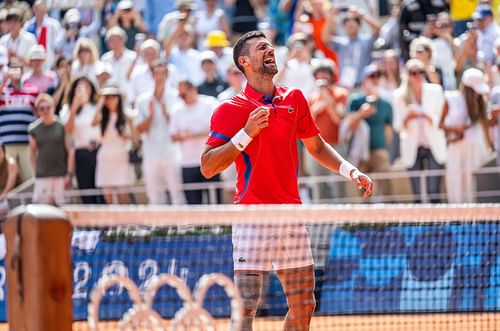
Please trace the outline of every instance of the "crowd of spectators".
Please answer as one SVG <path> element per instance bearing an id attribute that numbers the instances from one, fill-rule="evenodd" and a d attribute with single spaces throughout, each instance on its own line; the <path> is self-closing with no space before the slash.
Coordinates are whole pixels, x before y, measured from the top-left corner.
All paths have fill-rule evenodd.
<path id="1" fill-rule="evenodd" d="M 417 0 L 342 3 L 328 0 L 88 0 L 88 7 L 71 7 L 72 1 L 30 1 L 4 0 L 0 5 L 0 206 L 5 208 L 7 194 L 13 187 L 34 177 L 34 202 L 63 204 L 65 189 L 101 189 L 101 193 L 81 194 L 82 203 L 130 203 L 129 187 L 143 181 L 150 204 L 210 203 L 209 195 L 203 190 L 183 190 L 183 184 L 208 182 L 200 173 L 200 156 L 209 128 L 211 114 L 217 104 L 241 92 L 245 85 L 244 76 L 233 62 L 231 45 L 244 32 L 259 29 L 273 42 L 279 71 L 275 84 L 301 89 L 309 101 L 312 113 L 324 139 L 365 172 L 388 172 L 398 167 L 409 170 L 446 169 L 446 189 L 448 202 L 472 202 L 474 198 L 473 172 L 488 162 L 495 147 L 500 148 L 500 53 L 499 0 Z M 320 197 L 326 199 L 344 196 L 346 187 L 339 183 L 324 183 L 320 188 Z M 443 188 L 440 176 L 431 176 L 425 186 L 432 202 L 443 201 L 438 194 Z M 304 156 L 299 171 L 300 176 L 325 175 L 326 171 Z M 395 188 L 392 181 L 382 180 L 377 183 L 379 197 L 390 197 Z M 235 170 L 231 168 L 209 181 L 235 181 Z M 418 177 L 411 179 L 411 187 L 418 203 L 422 186 Z M 228 201 L 222 191 L 216 191 L 217 202 Z"/>

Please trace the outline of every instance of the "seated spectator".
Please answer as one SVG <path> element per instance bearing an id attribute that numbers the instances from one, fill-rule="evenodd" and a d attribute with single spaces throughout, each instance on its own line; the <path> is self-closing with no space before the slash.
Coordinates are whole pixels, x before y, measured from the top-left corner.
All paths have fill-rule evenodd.
<path id="1" fill-rule="evenodd" d="M 136 35 L 139 33 L 145 33 L 147 30 L 142 17 L 140 13 L 134 7 L 134 2 L 131 0 L 121 0 L 118 4 L 115 12 L 108 25 L 108 26 L 112 27 L 117 26 L 121 28 L 125 32 L 126 38 L 125 47 L 130 50 L 134 50 L 135 48 Z"/>
<path id="2" fill-rule="evenodd" d="M 206 50 L 205 40 L 207 39 L 209 33 L 214 30 L 223 31 L 225 36 L 230 36 L 230 28 L 228 20 L 223 10 L 219 8 L 217 0 L 204 0 L 205 8 L 196 12 L 195 15 L 195 24 L 194 29 L 196 34 L 197 46 L 198 50 Z"/>
<path id="3" fill-rule="evenodd" d="M 165 62 L 158 60 L 152 63 L 154 85 L 153 89 L 140 95 L 137 102 L 138 115 L 136 121 L 137 131 L 142 134 L 143 139 L 142 146 L 143 156 L 142 165 L 143 173 L 149 204 L 165 204 L 167 201 L 165 192 L 168 190 L 171 204 L 177 205 L 184 202 L 182 191 L 178 147 L 171 139 L 171 118 L 175 104 L 180 101 L 177 91 L 167 85 L 168 68 Z"/>
<path id="4" fill-rule="evenodd" d="M 38 44 L 44 47 L 47 54 L 46 61 L 44 65 L 44 69 L 51 69 L 55 63 L 56 57 L 56 49 L 59 36 L 65 32 L 57 19 L 47 16 L 47 9 L 46 0 L 36 0 L 33 5 L 33 9 L 34 17 L 27 21 L 24 26 L 24 30 L 33 34 L 37 40 Z"/>
<path id="5" fill-rule="evenodd" d="M 97 152 L 101 139 L 100 129 L 92 124 L 97 111 L 97 95 L 95 86 L 89 78 L 83 76 L 77 78 L 68 84 L 68 90 L 65 99 L 65 103 L 60 113 L 61 122 L 64 123 L 66 132 L 72 139 L 75 150 L 75 172 L 78 188 L 81 190 L 97 188 L 95 183 Z M 100 196 L 83 194 L 81 198 L 82 202 L 86 204 L 93 204 L 102 203 L 102 199 Z"/>
<path id="6" fill-rule="evenodd" d="M 36 119 L 34 104 L 38 91 L 37 87 L 27 84 L 21 84 L 21 78 L 23 74 L 23 68 L 21 63 L 14 61 L 10 65 L 7 71 L 5 78 L 0 87 L 0 140 L 6 147 L 7 154 L 15 159 L 19 167 L 20 182 L 23 182 L 33 177 L 33 171 L 29 156 L 29 142 L 28 125 Z"/>
<path id="7" fill-rule="evenodd" d="M 446 159 L 446 141 L 443 131 L 438 128 L 439 118 L 443 108 L 444 100 L 443 88 L 439 85 L 427 83 L 425 79 L 425 66 L 419 59 L 410 59 L 405 65 L 408 75 L 395 92 L 394 99 L 394 128 L 399 133 L 401 161 L 409 171 L 442 169 Z M 422 202 L 421 196 L 430 197 L 430 201 L 434 203 L 441 202 L 438 196 L 440 189 L 440 176 L 431 176 L 427 178 L 427 192 L 421 192 L 419 176 L 412 175 L 411 180 L 412 187 L 416 202 Z"/>
<path id="8" fill-rule="evenodd" d="M 29 65 L 32 71 L 23 77 L 23 83 L 32 85 L 37 87 L 40 93 L 45 93 L 50 90 L 54 90 L 58 82 L 57 74 L 51 70 L 44 69 L 44 64 L 46 60 L 46 53 L 44 48 L 40 45 L 34 45 L 31 49 L 28 57 L 29 61 Z"/>
<path id="9" fill-rule="evenodd" d="M 360 85 L 361 81 L 361 75 L 363 68 L 371 62 L 372 58 L 371 54 L 375 40 L 379 37 L 380 23 L 374 18 L 369 15 L 363 13 L 356 7 L 350 7 L 342 21 L 343 26 L 346 36 L 336 36 L 331 38 L 329 33 L 324 34 L 324 40 L 338 55 L 340 77 L 340 85 L 349 88 Z M 335 31 L 336 16 L 328 15 L 328 23 L 325 32 Z M 367 35 L 360 34 L 360 30 L 362 22 L 366 22 L 371 29 L 371 34 Z"/>
<path id="10" fill-rule="evenodd" d="M 438 84 L 442 85 L 442 72 L 440 68 L 436 67 L 433 63 L 433 45 L 431 40 L 427 38 L 422 36 L 412 41 L 410 45 L 410 57 L 416 59 L 420 60 L 424 65 L 425 71 L 425 78 L 429 83 Z"/>
<path id="11" fill-rule="evenodd" d="M 97 80 L 96 75 L 96 68 L 99 62 L 98 53 L 97 49 L 94 42 L 90 39 L 84 38 L 80 38 L 77 43 L 75 47 L 73 57 L 73 61 L 71 67 L 71 77 L 87 76 L 95 85 Z"/>
<path id="12" fill-rule="evenodd" d="M 334 148 L 338 152 L 346 157 L 346 145 L 340 143 L 339 136 L 339 129 L 340 123 L 345 114 L 349 94 L 347 90 L 341 87 L 335 85 L 336 69 L 334 62 L 328 59 L 322 59 L 313 66 L 313 73 L 318 90 L 313 93 L 309 101 L 311 112 L 316 123 L 324 140 Z M 337 185 L 340 183 L 325 183 L 319 186 L 319 197 L 329 199 L 342 196 L 343 185 Z M 311 157 L 307 157 L 307 163 L 306 165 L 308 174 L 315 176 L 327 175 L 331 172 L 316 162 Z"/>
<path id="13" fill-rule="evenodd" d="M 222 92 L 228 87 L 228 84 L 219 78 L 215 60 L 216 56 L 214 52 L 210 51 L 204 51 L 201 55 L 201 66 L 206 78 L 198 87 L 198 93 L 209 96 L 215 97 Z"/>
<path id="14" fill-rule="evenodd" d="M 133 125 L 131 119 L 126 116 L 122 95 L 117 85 L 110 84 L 100 91 L 100 98 L 92 125 L 100 127 L 101 135 L 101 145 L 97 153 L 96 178 L 95 180 L 96 186 L 103 189 L 105 202 L 108 204 L 116 203 L 125 204 L 129 202 L 127 188 L 133 185 L 135 179 L 133 166 L 129 163 L 129 151 L 135 138 Z M 115 192 L 119 201 L 114 201 Z"/>
<path id="15" fill-rule="evenodd" d="M 448 144 L 446 168 L 446 183 L 448 203 L 475 203 L 474 191 L 475 187 L 473 172 L 479 168 L 488 161 L 490 143 L 485 141 L 486 134 L 487 106 L 485 98 L 489 92 L 489 88 L 484 78 L 484 74 L 479 69 L 471 68 L 464 72 L 459 90 L 445 92 L 446 100 L 440 120 L 440 128 L 444 130 Z"/>
<path id="16" fill-rule="evenodd" d="M 171 137 L 172 141 L 180 143 L 181 151 L 181 156 L 182 176 L 184 184 L 220 181 L 220 175 L 207 179 L 201 174 L 200 165 L 200 157 L 205 147 L 205 139 L 209 133 L 211 116 L 217 104 L 217 100 L 212 97 L 199 95 L 196 88 L 193 83 L 188 80 L 179 82 L 179 95 L 183 101 L 176 104 L 172 112 L 171 127 Z M 185 190 L 186 199 L 188 204 L 201 204 L 203 201 L 203 195 L 209 193 L 205 190 Z M 217 202 L 221 203 L 221 191 L 217 189 Z M 211 203 L 209 196 L 206 202 Z"/>
<path id="17" fill-rule="evenodd" d="M 64 198 L 64 192 L 65 188 L 70 188 L 73 174 L 74 160 L 74 156 L 73 149 L 66 137 L 64 126 L 54 114 L 54 107 L 53 98 L 47 94 L 40 94 L 35 101 L 35 105 L 39 118 L 30 125 L 28 130 L 30 135 L 30 156 L 33 167 L 35 170 L 35 181 L 33 195 L 33 203 L 55 204 L 59 206 L 65 203 Z"/>
<path id="18" fill-rule="evenodd" d="M 0 45 L 4 46 L 8 49 L 9 55 L 9 60 L 13 62 L 13 58 L 17 58 L 24 63 L 27 63 L 29 52 L 32 46 L 37 44 L 37 40 L 35 38 L 32 34 L 22 30 L 22 17 L 20 12 L 16 8 L 11 8 L 8 13 L 6 19 L 8 25 L 9 33 L 5 35 L 0 38 Z"/>
<path id="19" fill-rule="evenodd" d="M 355 132 L 358 128 L 361 122 L 365 122 L 368 126 L 369 130 L 369 159 L 359 161 L 359 169 L 363 172 L 367 173 L 372 172 L 388 172 L 390 169 L 390 162 L 389 149 L 392 143 L 393 129 L 392 125 L 393 119 L 393 113 L 391 104 L 380 97 L 378 93 L 381 74 L 379 68 L 374 64 L 370 64 L 362 70 L 362 91 L 351 96 L 349 107 L 350 114 L 346 119 L 348 126 L 350 132 Z M 386 196 L 391 196 L 392 191 L 389 180 L 379 180 L 379 186 L 380 194 Z"/>
<path id="20" fill-rule="evenodd" d="M 15 159 L 7 155 L 5 145 L 0 142 L 0 222 L 4 221 L 7 212 L 9 208 L 7 196 L 10 191 L 15 187 L 17 182 L 19 170 Z"/>
<path id="21" fill-rule="evenodd" d="M 204 47 L 214 52 L 216 56 L 215 61 L 217 68 L 219 76 L 223 81 L 226 81 L 225 73 L 230 65 L 234 64 L 232 53 L 232 48 L 228 47 L 230 43 L 226 35 L 223 31 L 217 30 L 213 30 L 208 33 L 204 42 Z"/>

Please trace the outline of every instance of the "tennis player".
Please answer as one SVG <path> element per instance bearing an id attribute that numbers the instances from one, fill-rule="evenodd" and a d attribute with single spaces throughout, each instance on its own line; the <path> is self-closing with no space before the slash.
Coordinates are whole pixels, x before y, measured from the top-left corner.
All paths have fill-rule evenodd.
<path id="1" fill-rule="evenodd" d="M 247 78 L 248 83 L 242 92 L 218 106 L 211 119 L 211 132 L 201 159 L 201 170 L 204 176 L 209 178 L 219 173 L 235 161 L 238 174 L 237 186 L 234 202 L 238 204 L 300 204 L 297 179 L 298 161 L 297 139 L 301 139 L 309 153 L 325 167 L 344 176 L 356 184 L 366 198 L 371 195 L 373 183 L 371 179 L 345 160 L 329 145 L 322 139 L 312 117 L 307 101 L 300 90 L 274 86 L 273 79 L 277 72 L 274 49 L 261 31 L 253 31 L 245 34 L 234 45 L 233 58 L 236 65 Z M 233 227 L 233 254 L 236 286 L 240 289 L 244 305 L 244 319 L 242 331 L 252 330 L 252 325 L 260 299 L 264 274 L 274 269 L 284 289 L 289 309 L 283 329 L 289 331 L 307 331 L 315 307 L 314 290 L 315 284 L 313 262 L 309 238 L 304 225 L 274 225 L 269 226 L 239 225 Z"/>

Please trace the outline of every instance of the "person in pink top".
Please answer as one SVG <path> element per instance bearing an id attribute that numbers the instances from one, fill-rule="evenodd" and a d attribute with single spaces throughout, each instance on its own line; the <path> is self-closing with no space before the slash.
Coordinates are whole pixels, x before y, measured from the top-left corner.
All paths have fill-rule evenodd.
<path id="1" fill-rule="evenodd" d="M 40 93 L 46 93 L 49 89 L 53 89 L 57 86 L 58 82 L 57 74 L 53 71 L 44 69 L 44 63 L 46 59 L 46 53 L 44 48 L 40 45 L 34 45 L 30 50 L 29 57 L 28 57 L 31 70 L 23 79 L 23 83 L 28 83 L 32 85 L 37 87 Z"/>

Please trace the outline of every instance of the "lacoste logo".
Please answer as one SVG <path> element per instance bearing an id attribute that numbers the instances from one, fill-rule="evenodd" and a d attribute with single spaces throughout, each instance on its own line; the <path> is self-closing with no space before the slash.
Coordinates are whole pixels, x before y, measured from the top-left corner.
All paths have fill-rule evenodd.
<path id="1" fill-rule="evenodd" d="M 240 263 L 245 262 L 246 262 L 246 259 L 244 257 L 240 257 L 238 261 L 238 262 L 242 262 Z"/>

